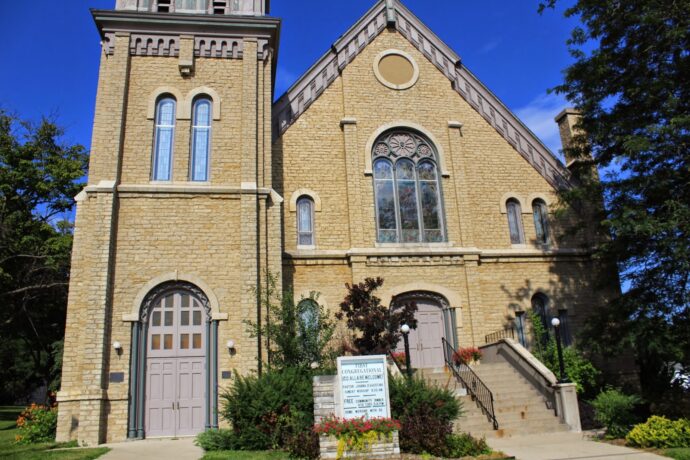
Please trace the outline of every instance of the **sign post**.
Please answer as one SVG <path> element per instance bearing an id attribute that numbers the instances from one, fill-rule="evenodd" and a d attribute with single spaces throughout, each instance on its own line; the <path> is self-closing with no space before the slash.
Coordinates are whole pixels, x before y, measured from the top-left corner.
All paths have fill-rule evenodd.
<path id="1" fill-rule="evenodd" d="M 344 419 L 364 418 L 368 419 L 375 418 L 391 418 L 390 408 L 386 357 L 382 355 L 373 356 L 339 357 L 337 361 L 339 384 L 339 416 Z"/>

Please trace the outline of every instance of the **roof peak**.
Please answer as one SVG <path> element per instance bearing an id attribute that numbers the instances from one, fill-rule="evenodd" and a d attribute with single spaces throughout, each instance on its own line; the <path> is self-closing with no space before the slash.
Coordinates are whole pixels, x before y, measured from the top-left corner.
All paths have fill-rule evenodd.
<path id="1" fill-rule="evenodd" d="M 450 80 L 453 89 L 472 107 L 555 188 L 569 187 L 569 171 L 528 127 L 523 123 L 473 74 L 461 62 L 460 57 L 432 31 L 399 0 L 379 0 L 349 29 L 335 41 L 328 51 L 311 67 L 273 104 L 273 134 L 276 139 L 291 126 L 357 56 L 365 48 L 387 28 L 393 29 L 405 38 L 441 72 Z"/>

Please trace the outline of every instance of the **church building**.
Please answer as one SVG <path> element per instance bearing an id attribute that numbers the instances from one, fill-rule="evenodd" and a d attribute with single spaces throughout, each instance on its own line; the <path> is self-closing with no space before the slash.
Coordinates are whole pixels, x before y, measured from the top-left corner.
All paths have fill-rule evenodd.
<path id="1" fill-rule="evenodd" d="M 219 391 L 231 384 L 234 373 L 260 372 L 266 355 L 265 339 L 252 337 L 245 323 L 266 321 L 261 301 L 269 273 L 277 276 L 279 289 L 294 292 L 296 299 L 318 291 L 321 303 L 334 313 L 347 293 L 345 286 L 376 276 L 386 280 L 379 295 L 385 304 L 413 300 L 418 304 L 418 328 L 410 333 L 411 360 L 415 368 L 443 367 L 443 339 L 455 347 L 480 346 L 507 329 L 516 330 L 516 339 L 528 346 L 530 311 L 544 320 L 559 317 L 567 340 L 575 340 L 588 312 L 603 304 L 616 287 L 598 288 L 598 270 L 590 255 L 593 233 L 568 231 L 588 227 L 586 216 L 558 207 L 557 191 L 574 183 L 571 173 L 513 113 L 466 68 L 458 56 L 398 0 L 380 0 L 333 44 L 323 43 L 324 55 L 283 95 L 273 94 L 282 22 L 270 15 L 270 0 L 116 0 L 115 10 L 92 10 L 103 43 L 87 187 L 78 195 L 61 390 L 59 394 L 58 441 L 74 439 L 90 445 L 141 438 L 193 435 L 218 425 Z M 557 117 L 564 143 L 571 139 L 578 114 L 567 109 Z"/>

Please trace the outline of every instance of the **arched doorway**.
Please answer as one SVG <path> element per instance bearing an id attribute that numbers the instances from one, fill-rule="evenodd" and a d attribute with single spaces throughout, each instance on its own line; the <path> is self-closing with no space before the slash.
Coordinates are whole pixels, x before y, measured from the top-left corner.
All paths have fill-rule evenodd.
<path id="1" fill-rule="evenodd" d="M 198 287 L 186 282 L 169 282 L 158 286 L 147 295 L 142 305 L 139 323 L 133 323 L 131 372 L 130 379 L 130 405 L 128 437 L 133 438 L 195 435 L 209 428 L 217 426 L 217 390 L 217 322 L 212 321 L 207 297 Z"/>
<path id="2" fill-rule="evenodd" d="M 454 310 L 450 308 L 448 302 L 444 297 L 434 293 L 426 292 L 412 292 L 395 296 L 392 302 L 407 302 L 414 301 L 418 307 L 415 317 L 417 321 L 417 328 L 410 331 L 409 336 L 410 358 L 412 367 L 419 369 L 444 367 L 444 354 L 442 341 L 444 337 L 452 343 L 456 342 Z M 397 348 L 400 352 L 404 350 L 402 339 Z"/>

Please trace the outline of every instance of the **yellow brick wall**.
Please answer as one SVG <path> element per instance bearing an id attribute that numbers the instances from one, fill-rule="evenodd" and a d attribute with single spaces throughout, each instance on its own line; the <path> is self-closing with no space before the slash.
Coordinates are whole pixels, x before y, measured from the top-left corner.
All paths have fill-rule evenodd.
<path id="1" fill-rule="evenodd" d="M 592 289 L 594 267 L 590 262 L 571 257 L 555 257 L 538 251 L 528 196 L 537 194 L 556 204 L 556 191 L 483 117 L 452 89 L 449 80 L 398 32 L 384 31 L 349 64 L 341 74 L 274 144 L 275 155 L 283 161 L 276 165 L 275 178 L 282 180 L 284 197 L 288 200 L 297 189 L 312 189 L 322 201 L 322 211 L 315 213 L 316 251 L 341 251 L 339 259 L 315 258 L 313 251 L 298 251 L 296 243 L 296 213 L 285 209 L 283 230 L 286 250 L 293 256 L 284 263 L 286 284 L 292 282 L 295 292 L 320 291 L 333 310 L 345 296 L 344 284 L 361 281 L 366 276 L 385 278 L 384 292 L 419 282 L 443 287 L 458 300 L 458 334 L 461 344 L 482 344 L 485 335 L 502 328 L 513 318 L 515 308 L 529 310 L 531 297 L 539 288 L 553 298 L 553 304 L 571 309 L 574 324 L 579 324 L 582 310 L 601 304 L 604 295 Z M 381 126 L 400 121 L 421 126 L 435 138 L 443 155 L 449 177 L 441 178 L 448 241 L 448 245 L 420 245 L 423 253 L 428 247 L 475 248 L 498 251 L 500 257 L 481 256 L 478 261 L 423 257 L 347 258 L 344 253 L 352 248 L 377 250 L 375 213 L 372 177 L 363 172 L 368 140 Z M 378 81 L 372 68 L 377 54 L 389 49 L 399 49 L 411 55 L 419 66 L 419 80 L 411 89 L 400 91 L 390 89 Z M 523 221 L 526 243 L 523 247 L 512 247 L 510 240 L 506 214 L 500 211 L 501 198 L 510 191 L 524 200 Z M 550 214 L 554 241 L 550 248 L 578 249 L 582 239 L 564 236 L 564 231 L 574 222 Z M 361 200 L 361 221 L 355 221 L 347 189 L 354 187 Z M 357 242 L 350 235 L 351 226 L 360 229 L 363 240 Z M 345 147 L 346 135 L 355 145 L 353 160 Z M 355 119 L 354 129 L 341 127 L 341 119 Z M 449 120 L 463 123 L 462 130 L 449 129 Z M 355 175 L 347 174 L 348 160 L 356 165 Z M 401 248 L 385 246 L 393 254 Z M 516 258 L 515 251 L 531 252 Z"/>

